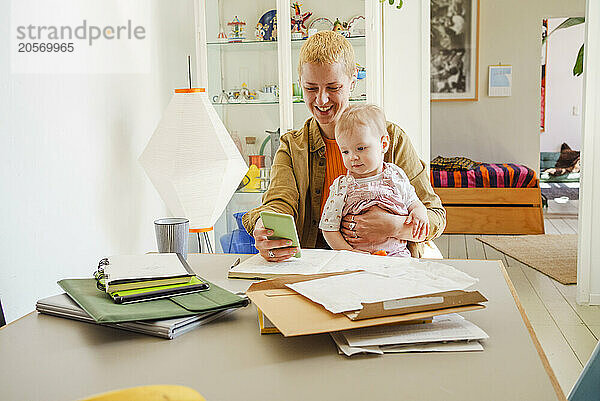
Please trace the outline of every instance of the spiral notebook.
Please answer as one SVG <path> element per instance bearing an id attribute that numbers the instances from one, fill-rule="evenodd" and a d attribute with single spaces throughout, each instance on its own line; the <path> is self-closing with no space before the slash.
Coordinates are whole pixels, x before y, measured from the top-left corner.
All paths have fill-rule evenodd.
<path id="1" fill-rule="evenodd" d="M 98 283 L 99 288 L 109 293 L 117 291 L 131 290 L 144 288 L 188 283 L 196 275 L 181 255 L 174 253 L 157 253 L 155 254 L 133 255 L 126 255 L 112 256 L 101 260 L 94 275 Z"/>

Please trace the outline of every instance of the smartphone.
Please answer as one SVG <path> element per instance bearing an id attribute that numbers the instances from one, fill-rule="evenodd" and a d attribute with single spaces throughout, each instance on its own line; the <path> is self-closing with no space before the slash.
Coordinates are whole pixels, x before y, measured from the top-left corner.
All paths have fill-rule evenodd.
<path id="1" fill-rule="evenodd" d="M 292 241 L 292 246 L 299 248 L 294 257 L 298 258 L 301 256 L 300 245 L 293 216 L 276 212 L 262 211 L 260 214 L 264 227 L 273 231 L 272 235 L 267 238 L 271 240 L 276 239 L 288 239 Z"/>

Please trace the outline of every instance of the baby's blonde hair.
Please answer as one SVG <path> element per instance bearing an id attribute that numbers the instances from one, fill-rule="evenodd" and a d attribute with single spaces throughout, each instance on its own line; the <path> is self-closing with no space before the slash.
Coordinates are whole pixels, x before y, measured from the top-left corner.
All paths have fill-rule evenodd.
<path id="1" fill-rule="evenodd" d="M 352 46 L 346 38 L 337 32 L 331 31 L 321 31 L 312 35 L 303 45 L 300 50 L 298 69 L 299 77 L 302 77 L 302 66 L 306 63 L 329 64 L 340 62 L 346 74 L 350 77 L 354 75 L 356 68 L 354 53 Z"/>
<path id="2" fill-rule="evenodd" d="M 358 125 L 373 127 L 374 133 L 381 135 L 387 135 L 387 124 L 384 112 L 381 108 L 373 104 L 357 104 L 350 106 L 343 112 L 335 126 L 335 136 L 338 137 L 340 135 L 353 132 L 354 128 Z"/>

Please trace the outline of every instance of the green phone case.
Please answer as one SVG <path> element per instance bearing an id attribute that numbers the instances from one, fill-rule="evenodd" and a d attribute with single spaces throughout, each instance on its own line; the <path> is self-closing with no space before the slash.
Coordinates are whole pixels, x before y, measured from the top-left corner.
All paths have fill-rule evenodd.
<path id="1" fill-rule="evenodd" d="M 294 219 L 291 215 L 267 211 L 262 211 L 260 214 L 263 224 L 268 229 L 273 230 L 273 234 L 267 238 L 272 239 L 288 239 L 292 241 L 292 246 L 298 247 L 298 251 L 293 257 L 299 258 L 301 255 L 300 244 L 296 230 Z"/>

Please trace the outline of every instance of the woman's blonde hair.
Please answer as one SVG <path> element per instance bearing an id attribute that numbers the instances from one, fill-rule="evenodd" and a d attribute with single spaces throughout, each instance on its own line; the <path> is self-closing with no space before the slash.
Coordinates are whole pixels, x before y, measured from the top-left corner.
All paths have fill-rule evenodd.
<path id="1" fill-rule="evenodd" d="M 321 31 L 312 35 L 303 45 L 300 50 L 298 68 L 299 78 L 302 74 L 302 66 L 306 63 L 327 64 L 340 63 L 349 77 L 354 75 L 356 68 L 354 53 L 352 46 L 346 38 L 337 32 L 331 31 Z"/>
<path id="2" fill-rule="evenodd" d="M 336 137 L 343 134 L 352 132 L 355 127 L 359 125 L 372 127 L 375 133 L 381 135 L 387 135 L 387 124 L 384 112 L 381 108 L 373 104 L 358 104 L 348 106 L 344 112 L 341 115 L 335 126 L 335 133 Z"/>

